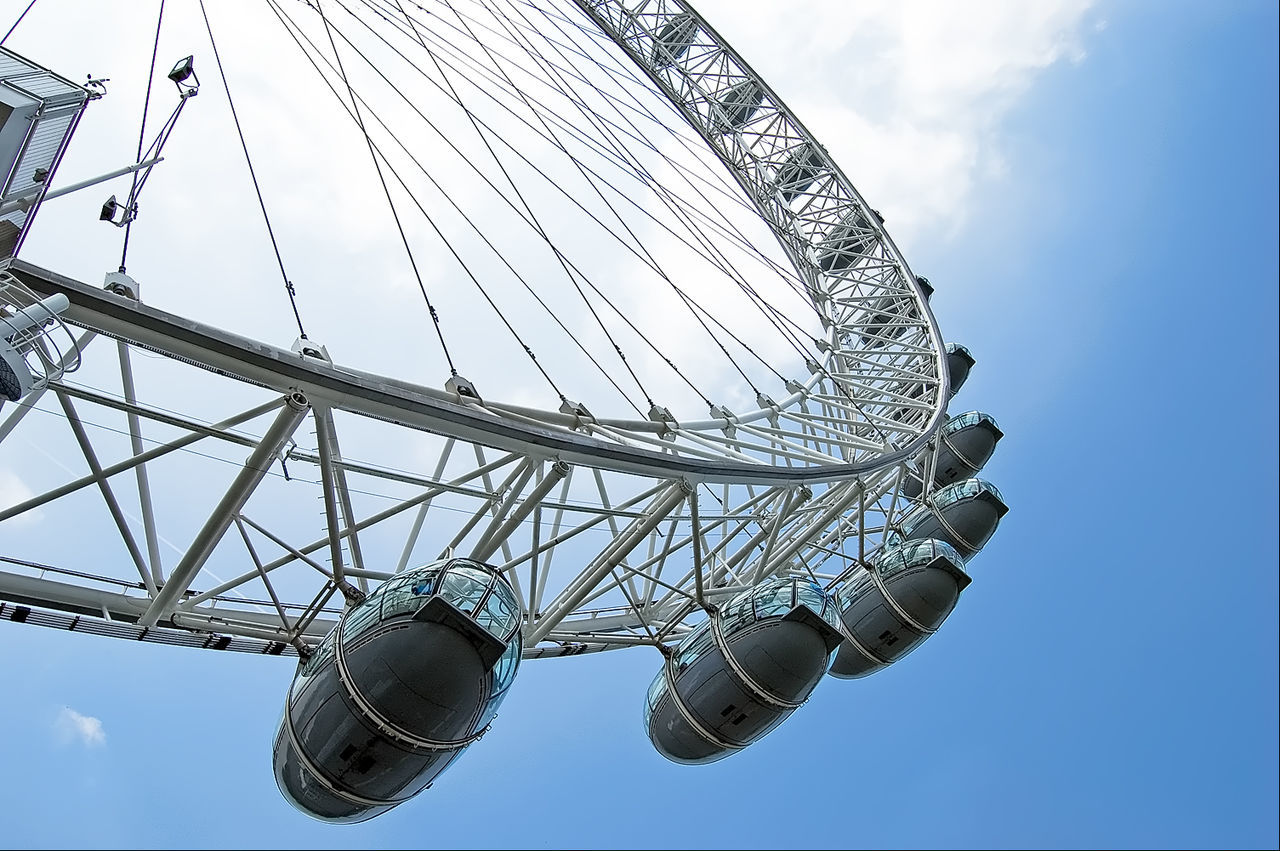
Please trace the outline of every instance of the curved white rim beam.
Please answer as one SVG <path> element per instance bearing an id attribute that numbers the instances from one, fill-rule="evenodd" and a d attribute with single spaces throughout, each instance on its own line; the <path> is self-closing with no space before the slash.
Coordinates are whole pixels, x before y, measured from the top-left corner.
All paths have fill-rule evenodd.
<path id="1" fill-rule="evenodd" d="M 65 294 L 72 304 L 64 316 L 74 324 L 239 380 L 285 393 L 296 390 L 331 407 L 506 450 L 524 452 L 627 473 L 714 482 L 794 484 L 841 481 L 870 473 L 913 457 L 933 435 L 921 432 L 904 446 L 887 448 L 885 443 L 851 434 L 847 429 L 850 401 L 801 391 L 776 406 L 746 416 L 693 423 L 585 419 L 581 416 L 463 398 L 456 393 L 341 367 L 174 315 L 15 259 L 0 265 L 36 294 Z M 921 401 L 898 394 L 895 410 L 918 410 Z M 888 414 L 875 420 L 879 426 L 893 421 Z M 783 417 L 793 424 L 789 430 L 780 426 Z M 853 455 L 858 460 L 842 461 L 843 454 Z M 784 404 L 795 400 L 795 410 Z"/>
<path id="2" fill-rule="evenodd" d="M 99 486 L 129 469 L 140 473 L 189 443 L 205 438 L 251 449 L 251 458 L 212 509 L 166 581 L 162 565 L 131 548 L 143 582 L 98 577 L 10 558 L 36 576 L 0 570 L 0 598 L 128 623 L 137 638 L 183 630 L 215 632 L 263 642 L 266 653 L 303 645 L 328 631 L 340 611 L 329 603 L 347 581 L 379 581 L 393 574 L 361 556 L 368 538 L 386 521 L 417 511 L 398 567 L 413 559 L 425 518 L 446 518 L 430 540 L 448 552 L 482 552 L 512 580 L 524 608 L 527 658 L 675 641 L 700 608 L 772 575 L 795 570 L 837 586 L 910 504 L 897 493 L 899 466 L 923 449 L 943 422 L 948 389 L 944 347 L 920 286 L 872 211 L 821 147 L 749 67 L 685 3 L 577 1 L 590 20 L 627 52 L 711 147 L 768 224 L 801 276 L 827 331 L 805 379 L 787 383 L 790 396 L 739 416 L 718 410 L 706 421 L 596 419 L 582 410 L 551 412 L 483 400 L 345 368 L 159 311 L 133 300 L 15 260 L 6 269 L 34 292 L 68 296 L 67 322 L 273 394 L 273 399 L 209 425 L 164 411 L 140 390 L 122 401 L 59 381 L 52 386 L 60 401 L 81 397 L 128 416 L 135 457 L 100 464 L 95 448 L 81 444 L 94 473 L 72 484 Z M 365 464 L 360 448 L 340 454 L 336 413 L 354 414 L 443 439 L 433 476 Z M 302 540 L 260 516 L 263 461 L 313 465 L 325 504 L 324 534 Z M 210 551 L 234 545 L 225 532 L 238 528 L 252 568 L 228 580 L 203 572 Z M 354 506 L 348 480 L 355 477 L 407 487 L 394 505 L 374 512 Z M 138 424 L 143 419 L 186 430 L 185 434 L 139 456 Z M 230 430 L 229 425 L 274 407 L 281 419 L 259 439 Z M 308 413 L 321 444 L 312 452 L 287 444 Z M 311 409 L 286 414 L 280 401 L 300 393 Z M 476 454 L 460 471 L 451 456 L 456 443 Z M 297 575 L 311 583 L 305 592 L 276 593 Z M 140 509 L 149 530 L 157 509 L 144 497 Z M 439 515 L 438 502 L 457 499 L 453 514 Z M 857 557 L 846 554 L 845 544 L 856 537 Z M 695 501 L 700 488 L 717 500 Z M 318 493 L 295 481 L 310 500 Z"/>

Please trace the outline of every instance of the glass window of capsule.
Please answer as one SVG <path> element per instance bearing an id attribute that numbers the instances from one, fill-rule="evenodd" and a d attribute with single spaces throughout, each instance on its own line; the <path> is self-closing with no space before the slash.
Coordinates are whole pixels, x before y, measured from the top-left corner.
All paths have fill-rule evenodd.
<path id="1" fill-rule="evenodd" d="M 971 478 L 945 486 L 936 491 L 925 501 L 910 511 L 901 521 L 901 528 L 909 531 L 932 512 L 940 511 L 947 506 L 977 496 L 985 490 L 1003 502 L 1003 498 L 996 487 L 983 479 Z M 890 536 L 891 541 L 897 542 L 901 539 L 895 534 Z"/>
<path id="2" fill-rule="evenodd" d="M 727 636 L 752 623 L 770 618 L 780 618 L 789 612 L 799 603 L 804 605 L 836 629 L 841 629 L 838 601 L 807 578 L 795 577 L 784 577 L 767 581 L 730 599 L 717 613 L 721 634 Z M 677 675 L 710 651 L 716 645 L 711 631 L 713 622 L 709 619 L 702 622 L 683 637 L 673 654 L 673 662 Z M 665 673 L 659 673 L 651 683 L 647 693 L 643 715 L 643 724 L 647 735 L 651 716 L 658 702 L 665 693 Z"/>
<path id="3" fill-rule="evenodd" d="M 351 645 L 384 621 L 417 612 L 430 596 L 437 594 L 473 619 L 483 628 L 507 645 L 495 668 L 491 708 L 499 701 L 514 680 L 522 650 L 518 636 L 521 617 L 518 603 L 509 584 L 486 565 L 466 559 L 454 559 L 406 571 L 382 583 L 345 615 L 342 632 L 344 642 Z M 300 670 L 295 682 L 295 689 L 333 657 L 334 629 L 321 643 Z"/>
<path id="4" fill-rule="evenodd" d="M 881 552 L 875 562 L 873 569 L 884 579 L 916 566 L 929 563 L 939 556 L 943 557 L 959 571 L 964 574 L 964 563 L 958 552 L 949 544 L 940 540 L 927 538 L 907 542 L 902 545 L 889 548 Z"/>
<path id="5" fill-rule="evenodd" d="M 971 411 L 954 416 L 949 419 L 942 430 L 944 435 L 953 434 L 968 427 L 973 426 L 985 421 L 999 427 L 992 416 L 979 411 Z"/>
<path id="6" fill-rule="evenodd" d="M 797 605 L 803 604 L 834 627 L 839 628 L 839 613 L 836 601 L 810 580 L 798 577 L 785 577 L 771 580 L 735 596 L 718 611 L 720 634 L 728 636 L 755 622 L 784 616 Z M 698 626 L 683 639 L 676 652 L 677 669 L 682 669 L 705 653 L 714 643 L 710 630 L 711 620 Z"/>
<path id="7" fill-rule="evenodd" d="M 653 678 L 647 691 L 642 720 L 644 733 L 648 737 L 651 716 L 661 698 L 666 694 L 666 683 L 665 678 L 661 673 Z"/>
<path id="8" fill-rule="evenodd" d="M 996 487 L 983 479 L 971 478 L 947 486 L 934 493 L 930 500 L 936 509 L 941 509 L 953 503 L 959 502 L 965 499 L 975 497 L 985 490 L 1003 502 L 1003 498 Z"/>

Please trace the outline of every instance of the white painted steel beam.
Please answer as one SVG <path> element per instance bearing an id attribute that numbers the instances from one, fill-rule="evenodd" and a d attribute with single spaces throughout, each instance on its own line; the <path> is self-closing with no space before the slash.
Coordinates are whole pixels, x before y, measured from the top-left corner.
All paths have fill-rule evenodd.
<path id="1" fill-rule="evenodd" d="M 143 626 L 153 626 L 172 611 L 229 527 L 233 520 L 270 467 L 277 454 L 300 424 L 311 405 L 303 394 L 296 392 L 289 395 L 284 406 L 219 503 L 175 567 L 170 579 L 158 593 L 139 621 Z"/>

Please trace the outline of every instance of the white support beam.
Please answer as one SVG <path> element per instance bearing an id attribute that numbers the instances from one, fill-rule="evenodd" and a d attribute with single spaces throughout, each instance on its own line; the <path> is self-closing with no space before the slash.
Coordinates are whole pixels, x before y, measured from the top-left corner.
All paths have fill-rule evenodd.
<path id="1" fill-rule="evenodd" d="M 172 611 L 229 527 L 272 464 L 277 454 L 299 425 L 310 407 L 307 397 L 298 391 L 286 396 L 286 403 L 221 500 L 176 566 L 170 579 L 155 597 L 139 622 L 142 626 L 153 626 Z"/>
<path id="2" fill-rule="evenodd" d="M 809 523 L 807 528 L 815 532 L 823 530 L 834 522 L 850 504 L 862 496 L 864 492 L 861 482 L 856 481 L 839 485 L 827 492 L 831 502 L 826 509 L 821 512 L 817 518 Z M 815 534 L 803 534 L 795 536 L 791 543 L 779 550 L 764 566 L 764 576 L 775 572 L 813 539 Z M 844 489 L 846 493 L 830 496 L 840 489 Z"/>
<path id="3" fill-rule="evenodd" d="M 344 528 L 348 529 L 347 539 L 354 568 L 360 571 L 364 569 L 358 541 L 358 536 L 353 527 L 355 522 L 344 472 L 341 468 L 341 456 L 335 432 L 331 409 L 327 405 L 319 404 L 313 407 L 313 419 L 315 423 L 327 529 L 334 582 L 341 588 L 346 582 L 342 546 L 342 532 Z M 361 579 L 361 592 L 368 593 L 367 581 Z M 341 523 L 338 515 L 341 509 Z"/>
<path id="4" fill-rule="evenodd" d="M 23 502 L 0 511 L 0 522 L 9 518 L 38 507 L 96 482 L 100 479 L 107 479 L 149 461 L 187 446 L 220 431 L 234 427 L 275 409 L 282 403 L 276 399 L 215 424 L 206 431 L 195 432 L 149 450 L 141 454 L 101 469 L 98 473 L 91 474 L 52 489 Z"/>
<path id="5" fill-rule="evenodd" d="M 673 508 L 686 498 L 693 488 L 686 482 L 679 480 L 669 484 L 650 504 L 643 516 L 637 518 L 594 559 L 588 568 L 549 608 L 547 613 L 541 618 L 525 641 L 526 646 L 534 646 L 549 633 L 590 594 L 591 590 L 623 560 L 667 515 Z"/>
<path id="6" fill-rule="evenodd" d="M 406 569 L 419 536 L 428 511 L 431 504 L 432 498 L 428 498 L 421 504 L 413 522 L 395 572 L 401 572 Z M 456 440 L 450 437 L 446 442 L 442 450 L 432 477 L 436 482 L 441 479 Z"/>
<path id="7" fill-rule="evenodd" d="M 67 420 L 91 470 L 92 480 L 96 482 L 124 543 L 130 554 L 149 593 L 155 594 L 156 588 L 141 552 L 135 540 L 126 518 L 105 476 L 89 438 L 70 398 L 59 390 L 56 395 L 62 407 Z"/>
<path id="8" fill-rule="evenodd" d="M 758 561 L 751 583 L 753 585 L 757 584 L 765 578 L 767 569 L 776 544 L 779 532 L 791 517 L 796 509 L 811 498 L 812 493 L 806 486 L 792 490 L 787 495 L 783 506 L 770 524 L 769 532 L 764 544 L 764 549 Z"/>
<path id="9" fill-rule="evenodd" d="M 149 480 L 145 463 L 139 462 L 134 468 L 148 557 L 153 581 L 157 587 L 163 583 L 164 575 L 159 546 Z M 128 345 L 123 341 L 117 341 L 124 400 L 132 407 L 137 404 L 132 366 Z M 131 409 L 127 415 L 132 452 L 135 458 L 144 454 L 140 417 Z"/>
<path id="10" fill-rule="evenodd" d="M 518 495 L 514 488 L 503 510 L 494 517 L 490 525 L 481 535 L 471 553 L 470 558 L 480 561 L 486 561 L 509 536 L 512 532 L 547 495 L 554 486 L 569 472 L 570 466 L 564 462 L 558 461 L 551 465 L 547 472 L 523 500 L 512 509 Z"/>

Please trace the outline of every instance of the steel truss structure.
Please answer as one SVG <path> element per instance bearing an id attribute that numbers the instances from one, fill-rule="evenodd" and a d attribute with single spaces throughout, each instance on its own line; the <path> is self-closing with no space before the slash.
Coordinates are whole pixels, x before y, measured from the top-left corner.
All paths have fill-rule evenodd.
<path id="1" fill-rule="evenodd" d="M 837 591 L 914 502 L 899 493 L 906 466 L 925 450 L 943 424 L 949 392 L 945 349 L 922 288 L 871 209 L 820 145 L 763 82 L 700 16 L 678 0 L 575 0 L 580 9 L 641 68 L 722 161 L 793 263 L 822 321 L 825 338 L 781 400 L 759 395 L 757 410 L 737 414 L 716 406 L 705 421 L 681 421 L 656 405 L 647 420 L 596 418 L 585 403 L 542 411 L 479 397 L 462 382 L 439 389 L 343 367 L 303 340 L 289 351 L 152 308 L 125 287 L 96 287 L 16 259 L 4 263 L 3 283 L 43 298 L 61 294 L 71 305 L 61 318 L 77 333 L 80 358 L 118 361 L 118 393 L 57 378 L 0 414 L 0 441 L 9 436 L 47 394 L 55 399 L 89 471 L 2 508 L 0 522 L 15 524 L 61 501 L 93 497 L 122 546 L 101 555 L 134 566 L 126 576 L 9 555 L 0 570 L 0 616 L 63 628 L 213 648 L 289 654 L 304 653 L 337 623 L 343 604 L 399 571 L 450 553 L 484 560 L 504 571 L 522 599 L 526 659 L 677 641 L 720 600 L 775 575 L 799 572 Z M 135 361 L 160 354 L 167 370 L 164 384 L 135 386 Z M 208 464 L 226 485 L 214 493 L 190 492 L 191 463 Z M 200 416 L 185 411 L 187 395 L 240 401 L 238 406 Z M 180 542 L 177 562 L 163 558 L 161 542 Z M 385 448 L 412 444 L 412 464 Z M 85 427 L 119 421 L 116 430 Z"/>

